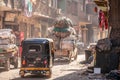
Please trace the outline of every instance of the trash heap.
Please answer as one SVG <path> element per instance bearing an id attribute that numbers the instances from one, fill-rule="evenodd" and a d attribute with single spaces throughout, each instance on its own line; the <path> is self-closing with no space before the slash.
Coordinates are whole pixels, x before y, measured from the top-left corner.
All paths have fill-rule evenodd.
<path id="1" fill-rule="evenodd" d="M 113 38 L 115 39 L 111 38 L 105 38 L 103 39 L 102 39 L 97 42 L 96 49 L 96 56 L 95 67 L 101 68 L 101 72 L 104 73 L 108 73 L 112 70 L 117 70 L 119 67 L 119 57 L 120 53 L 119 55 L 120 51 L 120 45 L 119 47 L 120 43 L 119 45 L 120 41 L 119 43 L 120 40 Z"/>
<path id="2" fill-rule="evenodd" d="M 12 30 L 10 29 L 0 29 L 0 52 L 3 52 L 3 50 L 9 52 L 14 51 L 15 48 L 16 50 L 15 39 L 16 39 L 15 35 L 14 35 Z"/>

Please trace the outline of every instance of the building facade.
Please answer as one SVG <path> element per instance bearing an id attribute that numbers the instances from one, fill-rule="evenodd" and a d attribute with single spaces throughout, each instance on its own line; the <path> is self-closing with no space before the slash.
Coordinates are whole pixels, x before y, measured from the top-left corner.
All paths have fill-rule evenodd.
<path id="1" fill-rule="evenodd" d="M 45 37 L 46 35 L 46 28 L 50 26 L 51 26 L 51 25 L 55 19 L 55 18 L 57 15 L 57 9 L 53 7 L 50 4 L 52 3 L 48 0 L 0 0 L 0 28 L 9 28 L 13 29 L 16 33 L 21 32 L 25 33 L 24 34 L 24 38 L 39 37 Z"/>
<path id="2" fill-rule="evenodd" d="M 56 3 L 55 7 L 56 5 L 59 11 L 59 16 L 58 14 L 59 17 L 63 16 L 67 17 L 71 19 L 73 23 L 73 25 L 77 33 L 78 38 L 78 42 L 79 41 L 86 43 L 86 39 L 84 35 L 82 35 L 82 30 L 81 26 L 86 26 L 86 24 L 89 24 L 88 17 L 85 11 L 85 1 L 83 0 L 55 0 L 56 2 L 54 3 Z M 84 32 L 86 32 L 85 30 Z"/>

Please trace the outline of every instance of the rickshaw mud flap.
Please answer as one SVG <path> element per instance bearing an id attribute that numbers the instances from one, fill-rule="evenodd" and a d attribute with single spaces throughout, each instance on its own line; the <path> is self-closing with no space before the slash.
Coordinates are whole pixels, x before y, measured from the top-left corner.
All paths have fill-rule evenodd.
<path id="1" fill-rule="evenodd" d="M 30 70 L 32 71 L 33 69 L 33 71 L 36 70 L 49 71 L 51 69 L 49 68 L 20 68 L 21 71 Z"/>

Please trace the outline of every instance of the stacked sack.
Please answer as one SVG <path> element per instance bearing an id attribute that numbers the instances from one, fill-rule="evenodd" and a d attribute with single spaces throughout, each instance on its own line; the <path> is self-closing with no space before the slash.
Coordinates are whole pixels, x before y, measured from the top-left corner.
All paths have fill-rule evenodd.
<path id="1" fill-rule="evenodd" d="M 75 32 L 73 28 L 72 27 L 72 21 L 69 19 L 64 17 L 60 17 L 62 18 L 59 18 L 55 21 L 53 30 L 53 34 L 57 37 L 64 38 L 71 35 L 71 34 L 75 34 Z"/>
<path id="2" fill-rule="evenodd" d="M 14 35 L 12 30 L 10 29 L 0 29 L 0 44 L 6 44 L 15 43 L 15 40 L 16 36 Z"/>
<path id="3" fill-rule="evenodd" d="M 3 49 L 8 52 L 10 51 L 14 51 L 14 49 L 16 49 L 15 41 L 16 37 L 13 33 L 14 32 L 10 29 L 0 29 L 0 49 Z"/>
<path id="4" fill-rule="evenodd" d="M 53 25 L 53 27 L 48 28 L 48 32 L 47 30 L 48 34 L 48 37 L 53 39 L 55 43 L 56 48 L 60 49 L 61 47 L 61 44 L 62 46 L 63 47 L 62 43 L 63 45 L 64 41 L 66 44 L 64 45 L 67 46 L 71 45 L 72 44 L 71 40 L 72 42 L 75 38 L 76 34 L 74 27 L 73 29 L 72 21 L 68 18 L 64 17 L 59 17 L 61 18 L 57 18 L 57 19 Z M 67 43 L 66 42 L 69 42 L 69 45 Z"/>

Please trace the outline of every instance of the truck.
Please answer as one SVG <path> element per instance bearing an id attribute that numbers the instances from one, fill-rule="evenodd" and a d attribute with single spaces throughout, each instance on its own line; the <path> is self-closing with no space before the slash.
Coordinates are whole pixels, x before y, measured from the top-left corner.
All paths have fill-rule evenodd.
<path id="1" fill-rule="evenodd" d="M 5 70 L 9 71 L 10 70 L 10 66 L 11 64 L 14 65 L 14 68 L 18 68 L 18 63 L 19 51 L 17 45 L 15 44 L 16 42 L 16 38 L 15 34 L 14 34 L 12 29 L 0 29 L 0 67 L 4 67 L 5 69 Z"/>
<path id="2" fill-rule="evenodd" d="M 66 58 L 71 62 L 72 60 L 76 60 L 77 58 L 77 53 L 78 55 L 76 43 L 77 39 L 76 32 L 74 28 L 73 27 L 72 22 L 69 18 L 63 17 L 61 17 L 57 19 L 53 25 L 53 26 L 48 28 L 47 30 L 48 34 L 47 37 L 52 38 L 54 40 L 55 46 L 55 52 L 54 57 L 57 58 Z"/>

